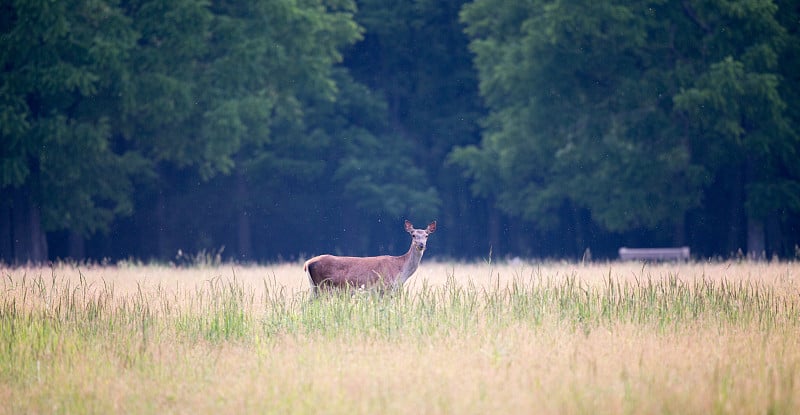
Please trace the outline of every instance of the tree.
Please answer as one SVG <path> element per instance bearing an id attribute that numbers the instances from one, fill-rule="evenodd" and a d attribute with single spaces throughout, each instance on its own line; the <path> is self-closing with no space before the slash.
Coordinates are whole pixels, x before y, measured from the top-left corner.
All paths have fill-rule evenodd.
<path id="1" fill-rule="evenodd" d="M 786 105 L 781 92 L 784 80 L 778 70 L 785 42 L 790 40 L 776 17 L 778 7 L 771 1 L 746 1 L 736 3 L 718 2 L 713 8 L 685 5 L 686 14 L 698 32 L 694 81 L 674 96 L 675 111 L 687 119 L 695 156 L 713 172 L 714 182 L 731 196 L 726 204 L 732 207 L 729 220 L 732 225 L 728 248 L 732 250 L 741 247 L 734 232 L 742 228 L 746 234 L 746 248 L 749 255 L 759 257 L 766 253 L 765 220 L 783 210 L 799 212 L 797 198 L 792 196 L 799 189 L 796 175 L 787 177 L 786 168 L 797 163 L 793 156 L 799 148 L 796 133 L 786 112 Z"/>
<path id="2" fill-rule="evenodd" d="M 126 58 L 134 45 L 135 37 L 126 18 L 112 2 L 88 0 L 70 3 L 59 2 L 39 3 L 24 1 L 2 2 L 0 24 L 0 65 L 4 69 L 0 75 L 0 190 L 3 195 L 0 210 L 3 259 L 17 262 L 46 260 L 48 256 L 45 232 L 65 229 L 84 236 L 106 228 L 117 216 L 131 212 L 132 175 L 146 162 L 134 152 L 116 152 L 112 122 L 122 106 L 118 97 L 123 91 Z"/>
<path id="3" fill-rule="evenodd" d="M 169 259 L 180 248 L 190 248 L 183 235 L 188 222 L 197 229 L 218 229 L 218 234 L 235 234 L 232 252 L 241 260 L 251 260 L 253 255 L 252 228 L 256 207 L 284 192 L 287 175 L 306 173 L 313 176 L 315 148 L 325 144 L 315 142 L 305 134 L 306 107 L 317 101 L 331 101 L 337 91 L 330 74 L 332 66 L 341 60 L 339 49 L 360 37 L 360 30 L 351 18 L 355 7 L 350 1 L 329 2 L 323 1 L 297 2 L 278 0 L 208 3 L 195 1 L 165 2 L 155 0 L 127 3 L 127 10 L 142 35 L 132 63 L 135 67 L 130 89 L 137 92 L 129 104 L 123 132 L 130 145 L 147 155 L 156 167 L 157 179 L 148 189 L 154 197 L 142 201 L 145 212 L 156 220 L 146 220 L 157 237 L 156 251 L 147 254 Z M 176 217 L 171 213 L 178 207 L 196 209 L 198 200 L 219 200 L 219 192 L 231 203 L 215 206 L 219 213 L 210 220 L 238 224 L 229 230 L 218 223 L 193 223 L 192 218 Z M 212 180 L 222 188 L 206 186 Z M 182 206 L 189 201 L 195 201 L 194 206 Z M 231 177 L 217 179 L 218 174 Z"/>
<path id="4" fill-rule="evenodd" d="M 439 1 L 418 0 L 406 1 L 360 0 L 357 20 L 365 29 L 364 39 L 347 50 L 344 63 L 355 81 L 370 89 L 376 100 L 382 100 L 383 109 L 370 104 L 370 111 L 381 111 L 382 132 L 373 129 L 371 133 L 378 141 L 374 142 L 364 136 L 359 148 L 366 154 L 364 149 L 379 145 L 382 160 L 399 162 L 393 168 L 409 173 L 407 178 L 388 171 L 390 166 L 363 165 L 358 167 L 362 180 L 364 172 L 370 172 L 371 194 L 383 201 L 399 199 L 415 203 L 409 207 L 395 203 L 393 210 L 405 209 L 405 215 L 420 214 L 420 220 L 431 220 L 426 214 L 438 214 L 440 224 L 446 227 L 460 222 L 470 224 L 469 230 L 454 225 L 438 239 L 437 246 L 451 254 L 472 255 L 475 241 L 486 223 L 480 200 L 473 200 L 465 187 L 460 171 L 445 161 L 453 146 L 475 143 L 479 140 L 479 118 L 483 112 L 478 95 L 476 75 L 458 14 L 465 0 Z M 393 191 L 399 181 L 420 194 L 419 199 L 407 197 L 403 190 Z M 385 187 L 375 171 L 383 171 L 394 177 Z M 426 208 L 426 200 L 442 206 L 436 209 Z"/>
<path id="5" fill-rule="evenodd" d="M 800 228 L 800 164 L 796 163 L 800 156 L 800 104 L 800 73 L 793 68 L 800 67 L 800 28 L 796 23 L 800 17 L 800 6 L 796 2 L 783 0 L 777 2 L 778 6 L 776 16 L 782 27 L 786 29 L 781 44 L 778 67 L 782 87 L 778 89 L 781 97 L 786 104 L 784 112 L 790 123 L 790 128 L 783 145 L 771 154 L 771 167 L 776 177 L 772 184 L 767 183 L 761 187 L 762 195 L 753 197 L 754 200 L 768 200 L 772 211 L 767 215 L 765 224 L 768 249 L 784 255 L 791 253 L 797 254 L 798 241 L 796 237 Z M 769 211 L 769 207 L 761 211 Z"/>
<path id="6" fill-rule="evenodd" d="M 250 230 L 256 222 L 270 233 L 275 232 L 273 209 L 269 208 L 273 200 L 282 195 L 283 205 L 293 206 L 300 188 L 307 187 L 323 173 L 324 150 L 331 144 L 327 137 L 315 132 L 308 122 L 314 109 L 335 102 L 339 93 L 333 67 L 343 59 L 339 50 L 361 38 L 361 29 L 354 21 L 355 4 L 350 1 L 313 1 L 301 3 L 271 0 L 256 2 L 225 2 L 214 5 L 213 48 L 209 57 L 210 70 L 205 80 L 207 107 L 202 126 L 208 137 L 223 138 L 237 150 L 234 157 L 235 166 L 238 233 L 237 247 L 239 259 L 252 258 L 253 240 Z M 254 206 L 261 206 L 260 214 L 256 213 Z"/>
<path id="7" fill-rule="evenodd" d="M 64 229 L 79 235 L 69 240 L 80 241 L 137 208 L 149 224 L 136 230 L 143 236 L 139 246 L 155 245 L 157 256 L 166 257 L 180 230 L 171 227 L 169 202 L 194 189 L 185 189 L 186 180 L 196 174 L 200 183 L 232 173 L 246 186 L 248 170 L 288 176 L 304 168 L 305 156 L 314 157 L 319 143 L 305 137 L 304 110 L 318 101 L 331 101 L 337 93 L 330 70 L 342 58 L 338 49 L 357 40 L 361 31 L 352 18 L 355 7 L 351 1 L 289 1 L 225 2 L 140 0 L 120 1 L 94 0 L 74 4 L 58 3 L 4 2 L 2 6 L 3 75 L 0 93 L 3 141 L 0 149 L 3 199 L 0 205 L 0 233 L 5 260 L 47 260 L 45 232 Z M 266 189 L 267 194 L 250 195 L 247 186 L 232 187 L 239 189 L 233 198 L 246 207 L 249 199 L 271 199 L 281 187 Z M 240 250 L 247 251 L 247 237 L 242 235 Z M 13 250 L 5 247 L 18 240 Z M 134 185 L 139 192 L 132 198 Z"/>
<path id="8" fill-rule="evenodd" d="M 331 111 L 346 121 L 330 131 L 337 161 L 333 178 L 343 190 L 342 202 L 356 207 L 366 217 L 379 217 L 383 215 L 399 220 L 409 215 L 420 217 L 436 217 L 441 203 L 436 189 L 431 186 L 422 166 L 414 161 L 416 153 L 410 143 L 392 133 L 385 116 L 386 104 L 363 86 L 356 83 L 343 74 L 340 83 L 342 87 L 340 97 Z"/>
<path id="9" fill-rule="evenodd" d="M 786 124 L 782 117 L 777 78 L 765 58 L 773 56 L 782 31 L 774 19 L 775 10 L 768 2 L 704 3 L 700 9 L 691 2 L 552 2 L 500 3 L 478 0 L 465 7 L 462 13 L 481 81 L 481 93 L 490 109 L 481 145 L 459 149 L 451 156 L 474 180 L 474 191 L 485 197 L 493 197 L 502 210 L 534 222 L 541 229 L 578 229 L 566 223 L 575 217 L 564 212 L 586 209 L 594 222 L 611 233 L 668 228 L 674 243 L 684 243 L 687 215 L 701 207 L 704 191 L 721 176 L 720 164 L 713 163 L 709 148 L 727 148 L 740 156 L 745 148 L 728 146 L 722 137 L 737 129 L 745 119 L 737 108 L 759 108 L 752 120 L 772 131 L 763 134 L 785 143 L 787 135 L 774 129 Z M 736 113 L 731 118 L 718 113 L 704 118 L 732 129 L 718 137 L 697 121 L 704 98 L 713 101 L 716 108 Z M 760 62 L 728 66 L 740 60 Z M 709 93 L 726 89 L 739 92 Z M 753 135 L 753 141 L 767 143 Z"/>

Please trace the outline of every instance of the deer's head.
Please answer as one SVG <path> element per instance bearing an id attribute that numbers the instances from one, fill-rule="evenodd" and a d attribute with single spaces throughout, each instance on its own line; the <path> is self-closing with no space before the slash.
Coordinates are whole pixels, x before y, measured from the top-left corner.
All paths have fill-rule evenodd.
<path id="1" fill-rule="evenodd" d="M 405 223 L 405 229 L 412 237 L 412 246 L 420 252 L 424 251 L 426 247 L 426 243 L 429 235 L 436 231 L 436 221 L 431 222 L 425 229 L 415 229 L 410 221 L 406 220 Z"/>

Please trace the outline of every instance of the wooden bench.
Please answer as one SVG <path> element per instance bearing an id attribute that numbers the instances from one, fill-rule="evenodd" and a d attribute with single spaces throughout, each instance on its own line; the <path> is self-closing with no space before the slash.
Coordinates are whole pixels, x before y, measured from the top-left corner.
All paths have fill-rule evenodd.
<path id="1" fill-rule="evenodd" d="M 690 258 L 690 248 L 686 246 L 682 247 L 670 248 L 633 248 L 623 247 L 619 248 L 619 256 L 621 260 L 683 260 L 688 261 Z"/>

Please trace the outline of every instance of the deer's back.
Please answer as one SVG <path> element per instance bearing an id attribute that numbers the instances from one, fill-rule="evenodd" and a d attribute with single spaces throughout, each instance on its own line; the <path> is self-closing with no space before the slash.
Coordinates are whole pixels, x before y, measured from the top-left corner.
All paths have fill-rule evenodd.
<path id="1" fill-rule="evenodd" d="M 325 285 L 340 286 L 349 285 L 357 287 L 364 285 L 369 286 L 380 282 L 387 283 L 392 283 L 402 268 L 402 262 L 397 257 L 389 256 L 367 257 L 342 257 L 330 255 L 322 255 L 309 259 L 303 266 L 316 286 Z"/>

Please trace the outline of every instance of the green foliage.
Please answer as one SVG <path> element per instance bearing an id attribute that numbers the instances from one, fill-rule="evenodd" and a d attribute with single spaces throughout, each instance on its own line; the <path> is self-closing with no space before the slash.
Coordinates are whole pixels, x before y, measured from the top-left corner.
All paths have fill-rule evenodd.
<path id="1" fill-rule="evenodd" d="M 192 216 L 180 222 L 203 234 L 200 249 L 215 249 L 227 242 L 230 222 L 238 223 L 238 242 L 248 246 L 246 229 L 287 226 L 306 236 L 347 216 L 439 218 L 443 223 L 470 222 L 472 235 L 491 235 L 526 255 L 548 236 L 590 244 L 577 233 L 599 234 L 599 239 L 675 229 L 675 242 L 705 243 L 711 253 L 739 249 L 746 230 L 765 228 L 773 240 L 770 251 L 792 252 L 800 202 L 800 128 L 798 7 L 788 0 L 599 2 L 511 1 L 258 0 L 249 2 L 193 0 L 82 0 L 74 2 L 2 0 L 0 10 L 0 259 L 14 260 L 26 247 L 12 233 L 31 234 L 30 241 L 46 241 L 42 231 L 87 238 L 120 225 L 119 217 L 150 209 L 123 226 L 158 229 L 157 257 L 173 258 L 163 240 L 171 232 L 176 245 L 190 244 L 183 231 L 165 230 L 180 215 Z M 476 255 L 477 239 L 454 233 L 441 238 L 450 255 Z M 728 243 L 680 241 L 690 229 Z M 143 230 L 124 249 L 151 245 Z M 317 250 L 305 240 L 287 251 Z M 271 246 L 262 255 L 277 255 Z"/>
<path id="2" fill-rule="evenodd" d="M 655 227 L 678 220 L 701 203 L 702 192 L 719 170 L 718 166 L 749 154 L 767 165 L 777 158 L 774 149 L 785 148 L 792 136 L 780 91 L 781 79 L 775 70 L 784 29 L 775 21 L 776 6 L 770 2 L 712 2 L 700 6 L 660 2 L 533 2 L 496 5 L 492 2 L 476 1 L 464 8 L 461 19 L 466 23 L 481 81 L 481 92 L 490 108 L 482 145 L 458 150 L 451 156 L 475 181 L 475 194 L 495 197 L 499 208 L 547 227 L 559 219 L 559 207 L 566 203 L 589 208 L 593 220 L 612 232 Z M 752 182 L 775 179 L 776 171 L 764 172 Z M 747 200 L 755 207 L 755 195 Z"/>
<path id="3" fill-rule="evenodd" d="M 133 63 L 136 67 L 130 88 L 133 93 L 126 125 L 126 135 L 155 160 L 198 169 L 204 179 L 233 171 L 238 153 L 243 149 L 251 152 L 268 151 L 274 128 L 282 123 L 303 124 L 303 106 L 312 99 L 332 99 L 336 88 L 330 77 L 330 67 L 341 59 L 338 49 L 356 40 L 360 30 L 352 21 L 353 3 L 345 2 L 327 8 L 320 1 L 302 5 L 276 0 L 246 3 L 222 2 L 211 5 L 195 1 L 161 3 L 156 1 L 130 5 L 130 11 L 142 36 Z"/>
<path id="4" fill-rule="evenodd" d="M 119 131 L 132 146 L 156 163 L 167 161 L 181 167 L 212 162 L 204 158 L 213 144 L 197 136 L 199 103 L 199 96 L 204 87 L 200 82 L 203 71 L 202 60 L 208 49 L 208 40 L 212 16 L 206 3 L 192 0 L 172 2 L 142 0 L 124 3 L 126 13 L 131 19 L 131 26 L 137 33 L 137 46 L 131 51 L 130 72 L 126 80 L 123 112 Z M 217 163 L 225 165 L 224 161 L 217 159 Z"/>
<path id="5" fill-rule="evenodd" d="M 381 148 L 371 158 L 365 149 L 357 150 L 362 154 L 347 157 L 336 177 L 347 178 L 346 186 L 359 194 L 356 203 L 372 205 L 367 210 L 375 213 L 379 208 L 394 216 L 437 217 L 445 221 L 466 220 L 474 223 L 478 217 L 472 207 L 459 204 L 463 186 L 458 174 L 444 162 L 452 147 L 477 141 L 480 106 L 477 94 L 477 82 L 465 36 L 458 21 L 458 12 L 465 2 L 460 0 L 434 2 L 423 0 L 396 2 L 380 0 L 359 1 L 359 9 L 356 19 L 365 28 L 364 39 L 348 51 L 345 65 L 356 81 L 370 88 L 380 106 L 370 105 L 366 110 L 376 113 L 383 126 L 378 130 L 370 127 L 372 138 L 358 133 L 348 134 L 349 147 Z"/>
<path id="6" fill-rule="evenodd" d="M 116 215 L 131 211 L 132 175 L 147 164 L 134 153 L 114 149 L 111 143 L 114 134 L 112 121 L 121 108 L 115 97 L 122 93 L 121 83 L 125 76 L 126 60 L 134 44 L 135 35 L 130 29 L 128 20 L 115 5 L 100 1 L 82 1 L 74 4 L 60 2 L 35 4 L 28 2 L 4 4 L 0 64 L 4 69 L 0 76 L 0 101 L 3 126 L 0 132 L 0 189 L 27 188 L 42 212 L 42 220 L 45 230 L 69 229 L 87 235 L 99 229 L 106 229 Z"/>
<path id="7" fill-rule="evenodd" d="M 409 155 L 410 148 L 397 138 L 392 136 L 376 137 L 370 134 L 355 134 L 343 138 L 347 147 L 347 155 L 342 159 L 334 178 L 343 182 L 345 190 L 356 206 L 371 215 L 387 214 L 396 217 L 421 217 L 434 218 L 441 203 L 435 188 L 428 185 L 426 176 Z"/>
<path id="8" fill-rule="evenodd" d="M 332 101 L 337 93 L 330 69 L 342 59 L 339 49 L 357 40 L 362 32 L 353 20 L 355 5 L 352 1 L 298 3 L 276 0 L 243 3 L 229 2 L 138 0 L 133 1 L 87 0 L 76 3 L 3 2 L 0 95 L 0 189 L 28 188 L 34 206 L 41 206 L 45 230 L 70 230 L 87 236 L 107 228 L 118 216 L 132 213 L 134 184 L 150 181 L 168 169 L 197 171 L 202 179 L 233 172 L 237 162 L 289 173 L 299 170 L 297 165 L 286 161 L 285 146 L 298 155 L 319 143 L 298 138 L 306 133 L 304 108 L 320 100 Z"/>
<path id="9" fill-rule="evenodd" d="M 105 232 L 116 217 L 129 215 L 133 209 L 131 197 L 134 185 L 133 178 L 150 168 L 150 163 L 135 152 L 115 153 L 109 148 L 108 138 L 110 134 L 108 122 L 102 118 L 97 124 L 80 123 L 59 117 L 46 121 L 41 119 L 39 137 L 42 146 L 36 161 L 40 168 L 40 183 L 43 219 L 43 224 L 47 230 L 69 229 L 87 236 L 99 230 Z"/>
<path id="10" fill-rule="evenodd" d="M 693 20 L 702 27 L 738 28 L 738 30 L 722 30 L 705 33 L 701 41 L 709 48 L 701 55 L 704 66 L 700 68 L 693 83 L 674 96 L 675 110 L 688 119 L 696 157 L 721 177 L 732 163 L 742 172 L 744 185 L 734 182 L 728 186 L 743 186 L 745 194 L 744 206 L 749 217 L 762 220 L 779 211 L 798 211 L 797 199 L 791 195 L 800 183 L 800 176 L 786 168 L 796 163 L 787 161 L 786 155 L 796 154 L 799 144 L 796 127 L 796 119 L 792 119 L 784 98 L 791 96 L 790 79 L 781 75 L 780 60 L 787 58 L 787 45 L 797 41 L 796 35 L 788 35 L 785 27 L 778 21 L 778 4 L 752 1 L 734 4 L 721 3 L 716 10 L 699 10 Z"/>
<path id="11" fill-rule="evenodd" d="M 325 142 L 330 146 L 330 158 L 333 183 L 342 191 L 342 203 L 356 207 L 365 215 L 373 217 L 389 216 L 398 218 L 407 217 L 434 218 L 438 215 L 441 201 L 438 191 L 431 184 L 424 170 L 424 164 L 416 156 L 414 147 L 401 136 L 393 133 L 386 118 L 387 104 L 384 100 L 341 70 L 335 76 L 338 87 L 338 94 L 335 102 L 321 108 L 315 116 L 320 121 L 317 125 L 321 126 L 319 133 L 326 138 Z"/>

